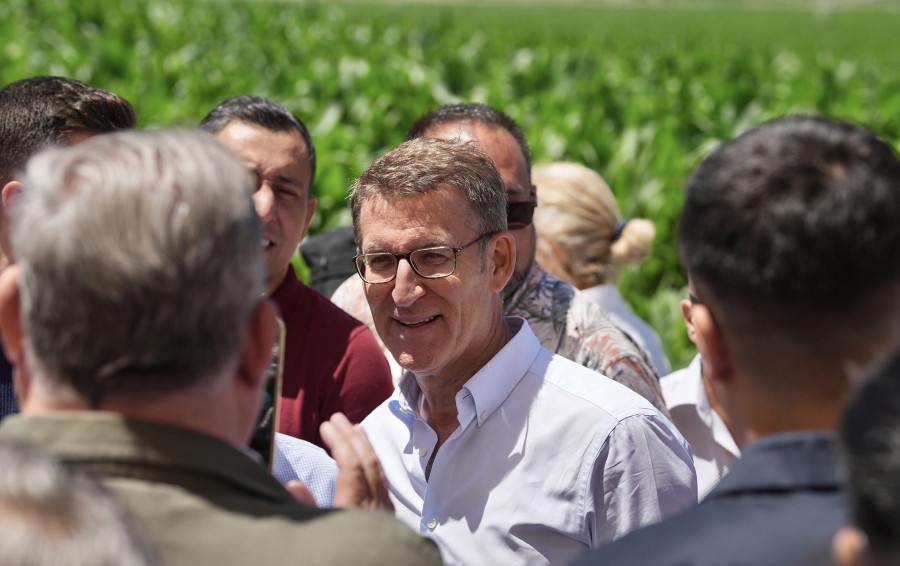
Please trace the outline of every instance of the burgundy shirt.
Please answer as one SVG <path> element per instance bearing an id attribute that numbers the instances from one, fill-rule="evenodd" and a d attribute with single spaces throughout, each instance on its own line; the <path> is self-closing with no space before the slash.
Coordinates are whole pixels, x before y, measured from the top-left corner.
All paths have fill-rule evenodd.
<path id="1" fill-rule="evenodd" d="M 358 423 L 393 392 L 393 385 L 388 364 L 375 338 L 367 326 L 347 314 L 318 292 L 300 282 L 290 265 L 285 279 L 272 295 L 279 308 L 286 327 L 281 411 L 279 432 L 303 439 L 323 447 L 318 426 L 336 412 L 343 412 L 352 423 Z"/>

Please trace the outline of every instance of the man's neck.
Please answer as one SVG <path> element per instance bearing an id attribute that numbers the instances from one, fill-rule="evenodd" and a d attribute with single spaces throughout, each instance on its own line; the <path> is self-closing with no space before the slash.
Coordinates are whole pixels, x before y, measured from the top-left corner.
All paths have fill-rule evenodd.
<path id="1" fill-rule="evenodd" d="M 446 368 L 441 374 L 432 376 L 415 376 L 422 393 L 422 402 L 419 408 L 421 416 L 438 435 L 438 447 L 459 427 L 456 396 L 470 379 L 498 354 L 514 335 L 509 325 L 502 317 L 498 317 L 497 327 L 490 333 L 491 339 L 480 342 L 485 346 L 478 352 L 473 352 L 471 356 L 467 356 L 467 360 L 473 360 L 464 368 Z"/>

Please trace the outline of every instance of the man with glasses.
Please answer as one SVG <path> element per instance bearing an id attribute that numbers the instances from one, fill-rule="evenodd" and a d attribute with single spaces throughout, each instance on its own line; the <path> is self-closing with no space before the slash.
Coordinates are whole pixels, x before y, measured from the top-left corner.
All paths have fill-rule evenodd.
<path id="1" fill-rule="evenodd" d="M 410 140 L 376 161 L 355 183 L 350 202 L 358 253 L 354 259 L 378 333 L 405 373 L 392 397 L 375 410 L 362 424 L 381 462 L 397 517 L 420 533 L 437 541 L 446 564 L 564 564 L 580 553 L 620 537 L 631 530 L 675 514 L 696 502 L 696 482 L 689 447 L 670 422 L 649 403 L 632 391 L 542 347 L 526 319 L 504 316 L 502 292 L 516 267 L 515 240 L 507 228 L 505 182 L 489 156 L 475 144 L 426 138 Z"/>
<path id="2" fill-rule="evenodd" d="M 600 308 L 582 296 L 570 285 L 541 268 L 535 259 L 536 232 L 532 223 L 532 215 L 537 202 L 536 188 L 531 181 L 531 159 L 529 147 L 521 128 L 507 115 L 495 109 L 479 104 L 460 104 L 442 107 L 421 117 L 409 130 L 406 140 L 422 137 L 474 141 L 490 155 L 503 178 L 507 200 L 508 227 L 516 246 L 515 270 L 503 291 L 504 314 L 525 318 L 544 347 L 627 386 L 646 398 L 667 415 L 656 372 L 638 346 L 610 321 Z M 357 280 L 349 279 L 331 296 L 333 301 L 355 317 L 373 326 L 371 315 Z M 400 376 L 399 366 L 393 367 L 395 380 Z"/>

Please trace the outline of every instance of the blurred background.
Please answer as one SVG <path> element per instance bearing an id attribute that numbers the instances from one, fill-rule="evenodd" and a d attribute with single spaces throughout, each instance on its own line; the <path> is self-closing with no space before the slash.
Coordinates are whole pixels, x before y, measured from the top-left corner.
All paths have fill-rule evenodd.
<path id="1" fill-rule="evenodd" d="M 348 186 L 376 157 L 401 142 L 408 127 L 424 112 L 450 102 L 483 102 L 506 112 L 521 124 L 531 144 L 535 163 L 566 160 L 582 162 L 602 174 L 616 195 L 624 216 L 653 219 L 658 231 L 651 260 L 625 270 L 618 286 L 633 308 L 659 332 L 674 369 L 685 366 L 695 352 L 685 333 L 677 302 L 688 294 L 673 242 L 684 181 L 703 155 L 723 140 L 782 114 L 815 112 L 863 123 L 900 148 L 900 7 L 897 2 L 667 2 L 438 4 L 156 0 L 1 0 L 0 11 L 0 85 L 37 74 L 65 75 L 117 93 L 134 103 L 142 127 L 193 126 L 218 102 L 237 93 L 265 96 L 285 105 L 310 127 L 317 149 L 319 171 L 314 189 L 320 201 L 310 234 L 350 223 L 345 201 Z"/>

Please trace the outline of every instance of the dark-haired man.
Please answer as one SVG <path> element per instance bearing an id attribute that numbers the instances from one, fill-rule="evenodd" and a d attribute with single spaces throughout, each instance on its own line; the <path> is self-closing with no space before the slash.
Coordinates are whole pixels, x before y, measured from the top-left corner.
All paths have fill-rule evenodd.
<path id="1" fill-rule="evenodd" d="M 639 564 L 716 566 L 828 564 L 833 534 L 847 521 L 835 454 L 834 434 L 850 385 L 848 374 L 877 361 L 900 345 L 900 161 L 890 146 L 862 127 L 817 117 L 797 117 L 772 121 L 719 147 L 705 158 L 687 184 L 678 238 L 679 251 L 695 291 L 691 316 L 706 377 L 726 416 L 743 455 L 701 504 L 676 518 L 638 531 L 575 562 L 578 566 Z"/>
<path id="2" fill-rule="evenodd" d="M 343 412 L 353 423 L 358 423 L 393 391 L 389 368 L 374 337 L 368 328 L 333 305 L 327 298 L 300 282 L 290 262 L 305 235 L 316 208 L 316 199 L 312 191 L 316 167 L 314 143 L 305 125 L 283 106 L 262 97 L 238 96 L 223 101 L 202 120 L 200 128 L 212 133 L 254 172 L 258 183 L 253 202 L 264 226 L 262 243 L 266 270 L 266 292 L 278 305 L 286 327 L 280 432 L 323 446 L 318 427 L 336 412 Z"/>
<path id="3" fill-rule="evenodd" d="M 13 259 L 9 240 L 10 204 L 21 189 L 19 176 L 29 158 L 47 147 L 73 144 L 97 134 L 136 127 L 137 119 L 133 106 L 120 96 L 69 78 L 50 76 L 36 76 L 11 83 L 0 89 L 0 207 L 0 270 Z M 11 367 L 0 352 L 0 419 L 17 410 Z"/>
<path id="4" fill-rule="evenodd" d="M 647 399 L 663 413 L 668 415 L 655 371 L 635 343 L 624 335 L 597 306 L 577 292 L 572 286 L 542 269 L 535 259 L 536 232 L 532 222 L 533 209 L 537 204 L 536 188 L 531 181 L 531 157 L 529 147 L 521 128 L 507 115 L 488 106 L 477 104 L 460 104 L 442 107 L 423 116 L 409 130 L 406 140 L 425 137 L 476 142 L 491 156 L 503 178 L 508 201 L 507 210 L 510 232 L 516 243 L 516 258 L 513 276 L 503 290 L 505 315 L 524 317 L 544 347 L 627 386 Z M 331 298 L 349 313 L 371 325 L 372 316 L 364 299 L 359 280 L 347 280 Z"/>

